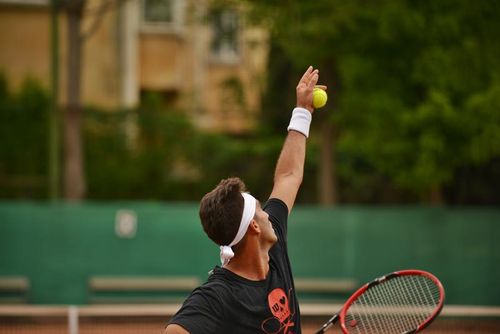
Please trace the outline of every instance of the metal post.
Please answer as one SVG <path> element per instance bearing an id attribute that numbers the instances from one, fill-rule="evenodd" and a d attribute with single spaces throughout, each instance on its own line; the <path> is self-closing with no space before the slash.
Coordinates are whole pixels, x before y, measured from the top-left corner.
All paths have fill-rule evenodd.
<path id="1" fill-rule="evenodd" d="M 68 307 L 68 333 L 71 334 L 78 334 L 79 330 L 79 324 L 78 307 L 73 305 Z"/>

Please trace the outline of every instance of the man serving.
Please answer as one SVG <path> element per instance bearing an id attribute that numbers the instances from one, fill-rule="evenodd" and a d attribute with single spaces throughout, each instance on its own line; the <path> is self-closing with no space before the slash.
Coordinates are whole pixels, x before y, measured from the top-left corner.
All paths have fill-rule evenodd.
<path id="1" fill-rule="evenodd" d="M 310 66 L 303 75 L 296 88 L 296 106 L 293 110 L 286 138 L 274 174 L 274 184 L 269 200 L 263 205 L 246 191 L 244 183 L 238 178 L 231 178 L 223 180 L 211 191 L 202 198 L 199 213 L 203 228 L 208 237 L 220 246 L 221 266 L 216 266 L 209 277 L 207 282 L 194 290 L 171 320 L 166 329 L 165 334 L 187 334 L 227 333 L 240 334 L 270 333 L 301 334 L 300 312 L 295 290 L 291 267 L 287 251 L 287 233 L 288 215 L 292 209 L 303 178 L 306 144 L 313 112 L 313 88 L 318 87 L 325 90 L 327 86 L 316 86 L 319 78 L 319 71 Z"/>

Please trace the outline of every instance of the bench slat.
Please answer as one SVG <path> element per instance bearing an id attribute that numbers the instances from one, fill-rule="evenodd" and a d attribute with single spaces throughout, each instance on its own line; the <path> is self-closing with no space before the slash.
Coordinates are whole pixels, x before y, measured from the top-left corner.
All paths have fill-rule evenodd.
<path id="1" fill-rule="evenodd" d="M 344 293 L 353 291 L 357 286 L 357 281 L 350 279 L 340 279 L 318 278 L 296 278 L 295 281 L 295 287 L 298 292 L 324 292 L 337 293 L 342 292 Z"/>
<path id="2" fill-rule="evenodd" d="M 25 277 L 0 277 L 0 291 L 25 291 L 29 289 L 29 280 Z"/>
<path id="3" fill-rule="evenodd" d="M 180 276 L 172 277 L 130 277 L 108 276 L 102 276 L 100 277 L 92 277 L 89 281 L 89 286 L 91 290 L 98 291 L 156 291 L 160 290 L 183 291 L 191 290 L 200 285 L 199 278 L 190 276 L 184 277 Z"/>

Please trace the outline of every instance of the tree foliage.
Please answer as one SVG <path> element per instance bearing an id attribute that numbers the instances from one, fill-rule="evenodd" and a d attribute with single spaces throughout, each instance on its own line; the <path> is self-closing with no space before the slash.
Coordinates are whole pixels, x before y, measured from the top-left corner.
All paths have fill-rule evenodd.
<path id="1" fill-rule="evenodd" d="M 43 198 L 46 187 L 45 176 L 47 172 L 47 135 L 45 130 L 48 124 L 47 115 L 49 104 L 49 99 L 47 93 L 38 82 L 31 78 L 26 79 L 18 92 L 13 92 L 9 89 L 8 84 L 4 76 L 0 74 L 0 197 Z"/>
<path id="2" fill-rule="evenodd" d="M 146 199 L 179 200 L 199 200 L 201 195 L 209 191 L 223 178 L 238 176 L 244 179 L 254 194 L 264 197 L 269 195 L 274 160 L 279 152 L 280 144 L 263 138 L 231 137 L 223 134 L 207 133 L 198 130 L 193 127 L 188 116 L 183 111 L 173 109 L 163 104 L 161 98 L 155 94 L 149 94 L 143 99 L 143 103 L 137 109 L 117 111 L 111 113 L 98 110 L 87 110 L 84 127 L 87 159 L 86 167 L 89 183 L 89 198 L 108 199 Z M 132 141 L 127 133 L 131 116 L 134 129 Z"/>
<path id="3" fill-rule="evenodd" d="M 414 2 L 408 0 L 382 1 L 292 0 L 285 3 L 281 1 L 255 0 L 244 2 L 249 11 L 249 18 L 263 24 L 273 32 L 273 37 L 297 68 L 312 64 L 337 74 L 337 82 L 325 82 L 334 89 L 329 94 L 335 99 L 332 120 L 339 129 L 337 152 L 340 157 L 339 170 L 346 186 L 354 185 L 359 178 L 372 178 L 372 174 L 380 175 L 380 180 L 389 181 L 394 187 L 410 191 L 425 199 L 432 193 L 440 195 L 443 188 L 455 181 L 460 169 L 469 166 L 487 165 L 500 156 L 500 109 L 498 104 L 500 71 L 500 45 L 495 34 L 500 28 L 500 4 L 488 1 L 455 1 L 443 0 Z"/>
<path id="4" fill-rule="evenodd" d="M 500 28 L 500 4 L 489 1 L 442 0 L 414 2 L 406 0 L 382 1 L 361 1 L 319 0 L 311 1 L 231 0 L 230 5 L 245 3 L 250 19 L 265 25 L 272 33 L 267 89 L 258 133 L 236 136 L 201 132 L 193 127 L 186 113 L 163 105 L 157 95 L 146 96 L 137 109 L 107 111 L 86 107 L 83 116 L 83 132 L 85 139 L 85 166 L 88 183 L 87 199 L 134 199 L 197 200 L 222 178 L 240 175 L 258 198 L 269 196 L 274 166 L 280 150 L 289 116 L 285 111 L 294 103 L 294 86 L 305 66 L 312 64 L 320 67 L 322 82 L 329 86 L 329 102 L 326 109 L 316 112 L 313 127 L 325 122 L 332 122 L 338 130 L 335 151 L 337 158 L 341 201 L 346 202 L 379 203 L 399 203 L 426 200 L 431 194 L 451 204 L 498 204 L 500 181 L 500 46 L 495 37 Z M 2 77 L 0 86 L 0 197 L 5 198 L 42 198 L 46 197 L 48 96 L 38 83 L 28 79 L 19 92 L 12 92 Z M 314 174 L 318 171 L 318 137 L 315 130 L 309 141 L 306 169 L 307 179 L 300 194 L 299 202 L 316 202 Z M 331 80 L 325 73 L 334 73 L 335 81 Z"/>

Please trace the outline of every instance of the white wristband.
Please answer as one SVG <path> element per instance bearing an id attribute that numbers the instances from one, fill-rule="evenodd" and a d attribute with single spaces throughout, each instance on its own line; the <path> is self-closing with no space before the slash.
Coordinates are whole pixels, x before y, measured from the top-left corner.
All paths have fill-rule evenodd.
<path id="1" fill-rule="evenodd" d="M 303 134 L 307 139 L 309 135 L 309 130 L 312 119 L 312 114 L 308 110 L 304 108 L 296 107 L 293 111 L 291 119 L 289 125 L 287 129 L 288 131 L 292 130 L 297 131 Z"/>

